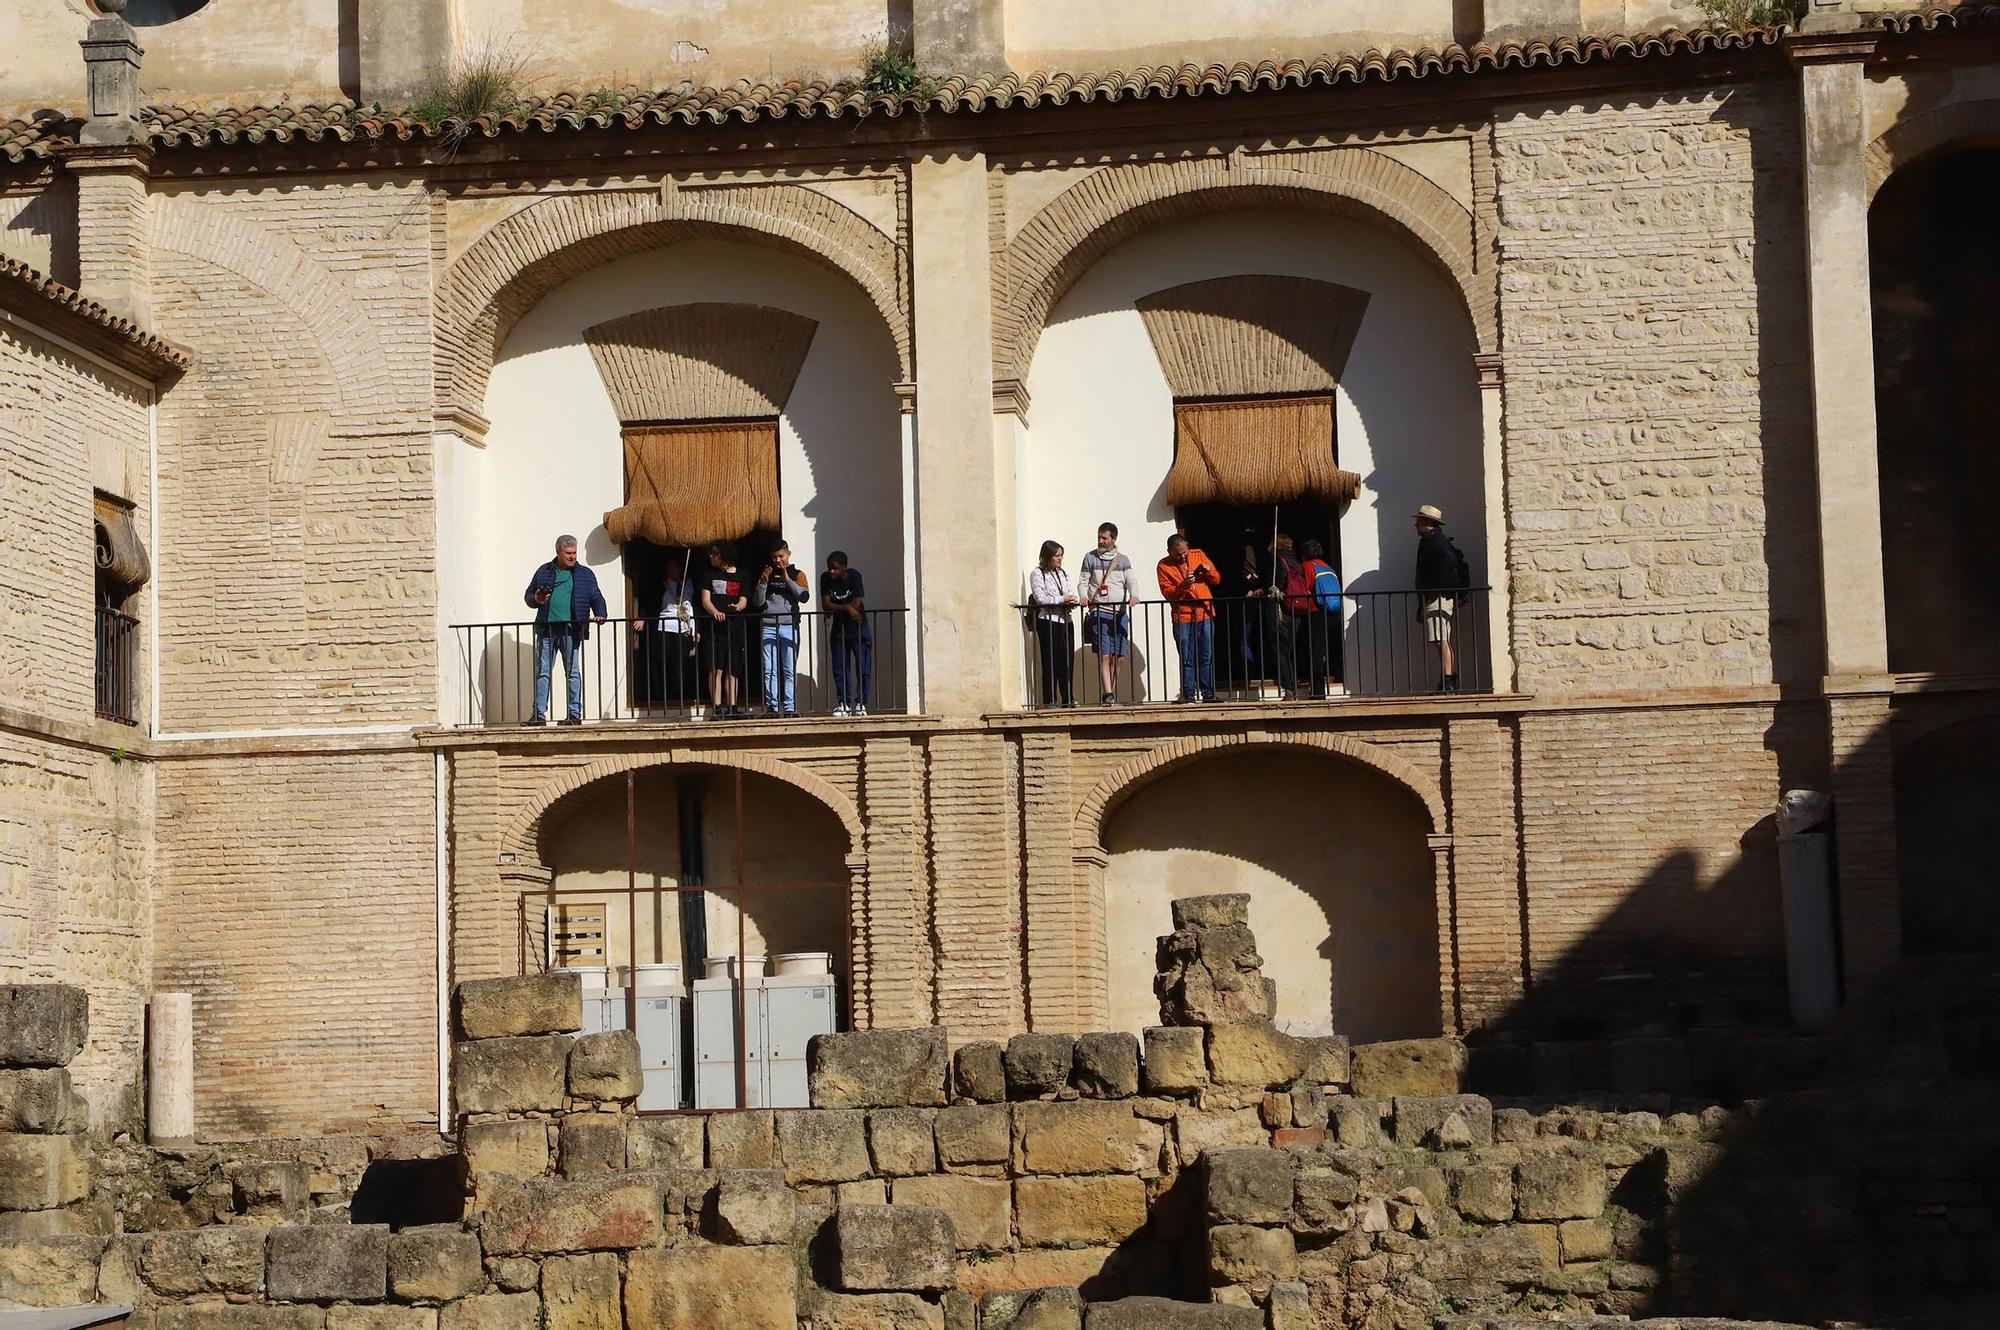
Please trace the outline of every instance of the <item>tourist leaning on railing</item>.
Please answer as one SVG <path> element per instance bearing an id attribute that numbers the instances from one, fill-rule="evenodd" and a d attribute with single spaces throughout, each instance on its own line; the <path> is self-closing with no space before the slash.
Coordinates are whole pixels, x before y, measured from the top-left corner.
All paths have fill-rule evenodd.
<path id="1" fill-rule="evenodd" d="M 790 547 L 780 539 L 752 591 L 753 605 L 762 617 L 761 634 L 764 709 L 768 715 L 796 717 L 795 668 L 799 636 L 799 607 L 812 595 L 804 573 L 792 565 Z"/>
<path id="2" fill-rule="evenodd" d="M 738 718 L 746 713 L 741 704 L 741 689 L 749 671 L 749 624 L 746 619 L 749 606 L 747 590 L 735 562 L 734 546 L 727 542 L 715 542 L 707 548 L 709 573 L 700 593 L 701 608 L 711 622 L 703 638 L 706 647 L 709 685 L 714 717 L 721 719 Z"/>
<path id="3" fill-rule="evenodd" d="M 1414 585 L 1422 595 L 1419 612 L 1426 640 L 1437 650 L 1440 673 L 1439 692 L 1458 692 L 1459 684 L 1454 640 L 1456 609 L 1463 592 L 1470 586 L 1469 565 L 1463 553 L 1444 531 L 1445 520 L 1439 507 L 1422 504 L 1413 516 L 1413 525 L 1419 536 Z"/>
<path id="4" fill-rule="evenodd" d="M 836 700 L 834 716 L 868 715 L 867 703 L 872 691 L 872 634 L 865 610 L 865 583 L 861 571 L 850 564 L 848 554 L 837 549 L 828 555 L 827 566 L 820 579 L 820 601 L 829 620 L 829 643 Z"/>
<path id="5" fill-rule="evenodd" d="M 1074 652 L 1074 631 L 1070 616 L 1080 600 L 1069 575 L 1061 566 L 1065 547 L 1052 540 L 1042 542 L 1038 566 L 1029 573 L 1030 602 L 1034 607 L 1032 625 L 1035 638 L 1042 705 L 1075 707 L 1071 686 L 1071 662 Z"/>
<path id="6" fill-rule="evenodd" d="M 550 697 L 554 655 L 561 653 L 566 676 L 567 706 L 562 725 L 580 725 L 583 712 L 583 678 L 579 668 L 579 643 L 588 638 L 590 623 L 603 623 L 609 612 L 592 569 L 578 562 L 576 538 L 565 534 L 557 539 L 554 558 L 536 570 L 524 594 L 524 601 L 535 609 L 536 674 L 533 711 L 526 724 L 545 725 Z"/>
<path id="7" fill-rule="evenodd" d="M 1097 548 L 1085 554 L 1080 567 L 1082 597 L 1089 610 L 1086 623 L 1087 639 L 1098 658 L 1102 705 L 1116 705 L 1119 670 L 1130 649 L 1131 624 L 1130 607 L 1136 596 L 1136 581 L 1130 559 L 1117 549 L 1118 528 L 1108 521 L 1098 527 Z"/>
<path id="8" fill-rule="evenodd" d="M 1217 701 L 1214 665 L 1214 588 L 1220 585 L 1221 574 L 1205 552 L 1191 547 L 1184 536 L 1176 532 L 1167 539 L 1167 556 L 1157 563 L 1157 577 L 1162 595 L 1172 606 L 1174 637 L 1181 664 L 1180 702 Z"/>

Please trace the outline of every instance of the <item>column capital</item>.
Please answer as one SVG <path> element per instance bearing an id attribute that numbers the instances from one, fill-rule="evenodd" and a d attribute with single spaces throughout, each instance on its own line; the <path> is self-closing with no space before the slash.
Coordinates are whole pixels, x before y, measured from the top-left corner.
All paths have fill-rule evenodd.
<path id="1" fill-rule="evenodd" d="M 1813 28 L 1813 16 L 1808 16 L 1806 28 L 1783 38 L 1783 44 L 1789 59 L 1795 67 L 1819 64 L 1853 63 L 1867 60 L 1877 52 L 1883 33 L 1878 29 L 1862 29 L 1856 26 Z M 1854 15 L 1841 15 L 1845 18 L 1858 18 Z"/>
<path id="2" fill-rule="evenodd" d="M 916 406 L 916 384 L 912 382 L 899 382 L 891 386 L 897 398 L 899 413 L 905 415 L 915 414 Z"/>
<path id="3" fill-rule="evenodd" d="M 74 175 L 97 174 L 129 174 L 143 177 L 148 175 L 155 155 L 151 147 L 140 141 L 90 142 L 86 141 L 58 149 L 57 154 L 65 169 Z"/>
<path id="4" fill-rule="evenodd" d="M 1024 381 L 1016 378 L 995 380 L 993 387 L 993 407 L 995 414 L 1009 414 L 1015 416 L 1024 427 L 1028 423 L 1030 396 Z"/>
<path id="5" fill-rule="evenodd" d="M 1473 362 L 1478 378 L 1479 387 L 1483 390 L 1500 388 L 1504 382 L 1504 360 L 1501 354 L 1494 352 L 1483 352 L 1474 355 Z"/>

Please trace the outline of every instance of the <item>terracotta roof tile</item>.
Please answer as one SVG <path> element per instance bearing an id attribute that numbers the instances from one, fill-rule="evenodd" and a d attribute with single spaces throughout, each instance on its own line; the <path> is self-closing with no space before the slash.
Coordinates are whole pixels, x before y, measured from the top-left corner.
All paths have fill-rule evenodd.
<path id="1" fill-rule="evenodd" d="M 869 93 L 852 82 L 741 83 L 721 88 L 684 86 L 654 91 L 632 88 L 535 96 L 505 115 L 429 124 L 402 112 L 343 101 L 228 107 L 148 106 L 143 113 L 150 144 L 160 148 L 327 141 L 448 139 L 525 132 L 740 123 L 789 117 L 833 119 L 914 114 L 953 114 L 1102 102 L 1218 95 L 1563 66 L 1774 46 L 1784 33 L 1779 27 L 1736 33 L 1673 29 L 1632 36 L 1595 36 L 1406 50 L 1277 62 L 1162 65 L 1088 75 L 1063 71 L 936 79 L 907 97 Z M 31 120 L 0 120 L 0 155 L 11 160 L 43 156 L 73 141 L 79 121 L 46 111 Z M 1899 34 L 1951 28 L 2000 28 L 2000 2 L 1936 7 L 1882 17 L 1881 27 Z"/>
<path id="2" fill-rule="evenodd" d="M 76 319 L 83 320 L 131 347 L 156 366 L 184 372 L 193 366 L 193 358 L 180 348 L 148 331 L 135 322 L 117 315 L 79 292 L 56 281 L 18 260 L 0 254 L 0 282 L 17 294 L 30 297 Z"/>

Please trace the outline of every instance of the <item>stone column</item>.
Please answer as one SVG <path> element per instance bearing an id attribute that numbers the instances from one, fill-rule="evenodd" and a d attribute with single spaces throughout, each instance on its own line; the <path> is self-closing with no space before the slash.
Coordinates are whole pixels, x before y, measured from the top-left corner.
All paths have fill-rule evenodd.
<path id="1" fill-rule="evenodd" d="M 1433 856 L 1433 872 L 1436 909 L 1440 1014 L 1440 1031 L 1446 1034 L 1458 1033 L 1463 1027 L 1459 987 L 1458 913 L 1453 888 L 1453 837 L 1448 834 L 1433 834 L 1427 838 L 1427 845 Z"/>
<path id="2" fill-rule="evenodd" d="M 189 1143 L 195 1136 L 193 1004 L 191 993 L 159 993 L 152 998 L 147 1044 L 148 1140 L 154 1146 Z"/>
<path id="3" fill-rule="evenodd" d="M 1893 792 L 1887 728 L 1893 681 L 1889 675 L 1874 390 L 1863 64 L 1878 42 L 1843 5 L 1821 4 L 1786 46 L 1800 74 L 1814 432 L 1830 753 L 1832 766 L 1844 978 L 1850 994 L 1893 964 L 1900 951 L 1900 918 L 1895 870 Z"/>
<path id="4" fill-rule="evenodd" d="M 918 157 L 911 174 L 911 250 L 916 363 L 915 484 L 920 521 L 916 556 L 921 580 L 924 707 L 931 714 L 966 717 L 1002 707 L 1001 663 L 1016 641 L 1002 636 L 1002 625 L 1013 613 L 1003 605 L 1001 568 L 1012 566 L 1013 550 L 1001 550 L 999 511 L 1001 495 L 994 423 L 991 360 L 992 305 L 986 160 L 982 153 Z"/>
<path id="5" fill-rule="evenodd" d="M 1480 388 L 1482 420 L 1482 472 L 1484 496 L 1486 580 L 1490 587 L 1485 607 L 1490 676 L 1494 692 L 1511 692 L 1514 687 L 1511 610 L 1511 575 L 1508 514 L 1505 501 L 1504 374 L 1502 357 L 1496 353 L 1483 353 L 1474 357 Z"/>
<path id="6" fill-rule="evenodd" d="M 136 142 L 141 136 L 139 120 L 140 100 L 139 79 L 144 53 L 134 29 L 121 17 L 127 0 L 98 0 L 104 15 L 91 21 L 81 45 L 87 75 L 88 117 L 79 134 L 81 142 L 91 145 Z"/>

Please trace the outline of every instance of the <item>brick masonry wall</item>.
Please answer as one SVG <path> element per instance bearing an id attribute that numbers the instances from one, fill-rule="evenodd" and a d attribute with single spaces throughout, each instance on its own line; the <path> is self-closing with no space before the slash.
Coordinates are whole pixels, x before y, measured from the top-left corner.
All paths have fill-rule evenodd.
<path id="1" fill-rule="evenodd" d="M 417 188 L 332 183 L 281 190 L 249 189 L 154 199 L 154 305 L 159 332 L 197 351 L 198 368 L 164 400 L 159 435 L 162 512 L 163 725 L 170 731 L 203 731 L 307 724 L 421 722 L 435 707 L 433 475 L 429 426 L 430 212 Z"/>
<path id="2" fill-rule="evenodd" d="M 0 704 L 15 727 L 0 735 L 0 981 L 64 981 L 86 989 L 92 1002 L 91 1037 L 72 1070 L 98 1124 L 129 1122 L 140 1070 L 150 938 L 152 782 L 146 767 L 73 742 L 94 723 L 94 618 L 93 459 L 108 473 L 127 474 L 123 453 L 145 445 L 148 413 L 142 392 L 13 324 L 0 328 L 0 589 Z M 142 533 L 148 516 L 144 489 L 118 486 L 136 504 Z"/>
<path id="3" fill-rule="evenodd" d="M 1750 683 L 1810 676 L 1815 615 L 1808 578 L 1815 532 L 1802 374 L 1803 245 L 1795 212 L 1799 163 L 1794 95 L 1777 83 L 1609 102 L 1587 101 L 1505 108 L 1495 138 L 1514 620 L 1512 636 L 1521 688 L 1543 694 Z"/>
<path id="4" fill-rule="evenodd" d="M 159 764 L 162 838 L 154 983 L 195 995 L 197 1128 L 205 1136 L 237 1137 L 285 1131 L 334 1132 L 436 1120 L 433 766 L 427 754 L 403 751 L 183 758 Z"/>

